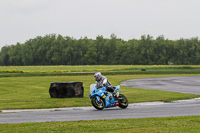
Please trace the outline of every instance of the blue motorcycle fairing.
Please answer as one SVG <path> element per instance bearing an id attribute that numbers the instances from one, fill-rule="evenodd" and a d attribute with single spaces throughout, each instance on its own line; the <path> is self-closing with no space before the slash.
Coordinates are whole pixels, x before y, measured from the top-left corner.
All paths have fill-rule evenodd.
<path id="1" fill-rule="evenodd" d="M 93 97 L 96 97 L 98 102 L 99 100 L 100 102 L 100 96 L 103 100 L 104 99 L 105 104 L 105 108 L 110 107 L 117 106 L 119 105 L 118 100 L 114 100 L 113 95 L 112 93 L 108 92 L 106 87 L 104 87 L 97 89 L 95 86 L 97 85 L 92 85 L 94 86 L 90 86 L 89 96 L 91 100 Z M 118 91 L 120 87 L 120 85 L 119 85 L 115 87 L 115 90 Z"/>

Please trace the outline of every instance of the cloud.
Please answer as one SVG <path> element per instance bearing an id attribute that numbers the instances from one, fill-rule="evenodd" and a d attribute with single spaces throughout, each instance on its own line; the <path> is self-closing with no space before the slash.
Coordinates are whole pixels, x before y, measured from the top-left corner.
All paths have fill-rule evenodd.
<path id="1" fill-rule="evenodd" d="M 149 34 L 155 37 L 161 35 L 163 35 L 170 39 L 189 38 L 195 36 L 200 36 L 199 26 L 200 20 L 198 16 L 200 15 L 199 0 L 133 0 L 59 0 L 1 0 L 0 9 L 0 16 L 1 20 L 0 27 L 0 45 L 22 43 L 29 39 L 40 36 L 53 33 L 60 34 L 64 36 L 72 36 L 75 38 L 79 38 L 82 36 L 86 36 L 89 38 L 95 38 L 98 34 L 108 38 L 113 33 L 126 40 L 134 38 L 139 38 L 145 34 Z"/>
<path id="2" fill-rule="evenodd" d="M 3 2 L 1 2 L 0 9 L 2 13 L 10 15 L 15 14 L 26 14 L 40 11 L 45 9 L 45 2 L 48 0 L 7 0 Z"/>

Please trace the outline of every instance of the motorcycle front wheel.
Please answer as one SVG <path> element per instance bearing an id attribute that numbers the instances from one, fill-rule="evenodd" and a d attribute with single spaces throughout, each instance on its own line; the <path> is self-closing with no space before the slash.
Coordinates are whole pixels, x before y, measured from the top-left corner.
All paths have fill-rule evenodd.
<path id="1" fill-rule="evenodd" d="M 105 106 L 105 104 L 102 98 L 100 98 L 100 102 L 99 100 L 98 102 L 96 97 L 93 97 L 91 100 L 92 105 L 97 109 L 99 110 L 103 110 Z"/>
<path id="2" fill-rule="evenodd" d="M 124 109 L 128 107 L 128 100 L 123 94 L 119 94 L 118 100 L 119 104 L 119 107 Z"/>

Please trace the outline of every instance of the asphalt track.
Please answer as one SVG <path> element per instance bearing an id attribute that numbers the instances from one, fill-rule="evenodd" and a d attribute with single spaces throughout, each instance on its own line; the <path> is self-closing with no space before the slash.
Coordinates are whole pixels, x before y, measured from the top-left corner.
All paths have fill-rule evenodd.
<path id="1" fill-rule="evenodd" d="M 149 102 L 145 103 L 129 104 L 128 109 L 121 109 L 117 107 L 105 109 L 101 111 L 96 110 L 92 107 L 84 107 L 66 108 L 46 110 L 35 110 L 32 112 L 22 112 L 25 111 L 32 111 L 34 110 L 21 110 L 17 113 L 0 113 L 0 123 L 12 123 L 35 122 L 42 122 L 65 121 L 89 120 L 117 119 L 124 118 L 138 118 L 161 117 L 184 116 L 200 115 L 200 98 L 195 98 L 197 99 L 175 101 L 170 103 L 160 102 Z M 142 88 L 169 91 L 181 92 L 182 93 L 200 94 L 200 76 L 195 76 L 189 77 L 177 77 L 159 78 L 137 79 L 125 81 L 120 84 L 123 85 L 138 88 Z"/>
<path id="2" fill-rule="evenodd" d="M 196 94 L 200 95 L 200 76 L 188 76 L 186 77 L 176 77 L 152 78 L 138 79 L 128 80 L 121 83 L 121 85 L 138 88 L 143 88 L 148 89 L 159 90 L 168 91 L 184 93 L 192 94 Z"/>

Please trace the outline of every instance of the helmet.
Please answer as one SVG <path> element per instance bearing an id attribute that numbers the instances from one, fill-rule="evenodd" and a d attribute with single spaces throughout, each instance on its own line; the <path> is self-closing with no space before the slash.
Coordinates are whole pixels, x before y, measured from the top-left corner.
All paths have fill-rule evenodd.
<path id="1" fill-rule="evenodd" d="M 101 73 L 102 72 L 98 72 L 94 74 L 94 77 L 96 81 L 100 81 L 102 76 Z"/>

